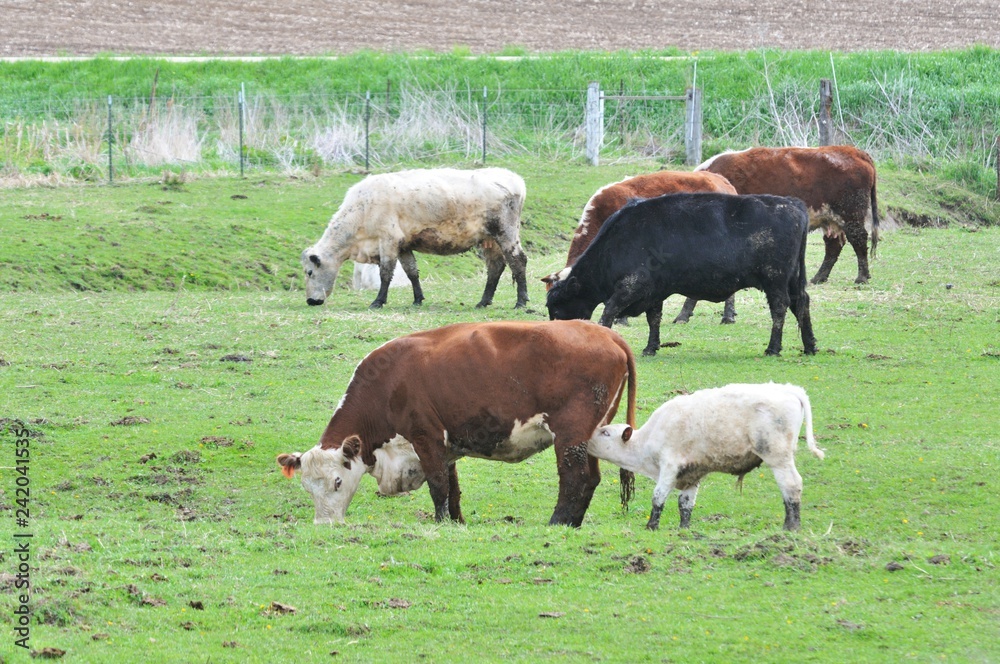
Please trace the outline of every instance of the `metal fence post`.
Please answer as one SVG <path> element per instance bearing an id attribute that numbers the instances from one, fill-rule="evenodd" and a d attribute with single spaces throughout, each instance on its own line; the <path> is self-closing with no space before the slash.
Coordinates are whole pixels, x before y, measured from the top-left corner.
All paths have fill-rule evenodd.
<path id="1" fill-rule="evenodd" d="M 832 82 L 828 79 L 820 79 L 820 106 L 818 123 L 819 127 L 819 144 L 822 146 L 827 146 L 832 144 L 832 120 L 831 116 L 832 104 Z"/>
<path id="2" fill-rule="evenodd" d="M 113 137 L 112 114 L 112 96 L 108 95 L 108 132 L 107 136 L 108 146 L 108 178 L 109 184 L 113 184 L 113 170 L 112 153 Z"/>
<path id="3" fill-rule="evenodd" d="M 485 166 L 487 154 L 487 87 L 484 86 L 483 91 L 482 114 L 482 162 Z"/>
<path id="4" fill-rule="evenodd" d="M 365 172 L 369 171 L 370 132 L 370 91 L 366 91 L 365 116 Z"/>
<path id="5" fill-rule="evenodd" d="M 604 120 L 603 113 L 604 109 L 599 82 L 592 82 L 588 85 L 585 112 L 586 148 L 586 156 L 591 165 L 595 166 L 599 165 L 599 155 L 603 138 Z"/>
<path id="6" fill-rule="evenodd" d="M 244 140 L 244 109 L 245 101 L 244 99 L 245 89 L 242 83 L 241 88 L 238 94 L 239 134 L 239 151 L 240 173 L 240 177 L 244 178 L 244 159 L 245 155 Z"/>
<path id="7" fill-rule="evenodd" d="M 700 164 L 702 160 L 702 123 L 701 92 L 697 87 L 688 88 L 686 103 L 685 131 L 686 165 L 693 166 Z"/>

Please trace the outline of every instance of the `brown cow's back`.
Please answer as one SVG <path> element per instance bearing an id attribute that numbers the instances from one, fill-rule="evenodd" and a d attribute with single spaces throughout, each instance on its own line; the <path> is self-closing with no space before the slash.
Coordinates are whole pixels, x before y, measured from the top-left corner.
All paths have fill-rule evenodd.
<path id="1" fill-rule="evenodd" d="M 846 241 L 850 243 L 858 258 L 857 284 L 867 282 L 870 277 L 868 265 L 868 232 L 865 227 L 866 218 L 871 215 L 871 253 L 874 258 L 879 238 L 875 164 L 867 153 L 852 146 L 823 146 L 815 148 L 774 148 L 760 147 L 717 155 L 698 167 L 698 172 L 714 172 L 727 178 L 740 194 L 768 194 L 797 197 L 805 202 L 809 211 L 811 229 L 824 228 L 826 253 L 823 263 L 812 281 L 817 284 L 826 281 Z"/>
<path id="2" fill-rule="evenodd" d="M 607 219 L 631 200 L 652 198 L 666 194 L 677 193 L 711 192 L 735 194 L 737 190 L 723 176 L 709 172 L 691 172 L 662 171 L 654 173 L 641 175 L 604 186 L 593 195 L 586 205 L 581 219 L 572 239 L 568 254 L 566 266 L 571 266 L 589 245 Z"/>
<path id="3" fill-rule="evenodd" d="M 843 191 L 863 191 L 866 197 L 860 201 L 860 208 L 865 209 L 868 204 L 868 193 L 875 183 L 875 169 L 871 156 L 852 146 L 828 146 L 820 148 L 773 148 L 759 147 L 739 152 L 721 154 L 708 164 L 705 171 L 724 175 L 740 194 L 767 194 L 798 197 L 811 209 L 817 210 L 841 198 Z"/>
<path id="4" fill-rule="evenodd" d="M 362 360 L 320 440 L 323 449 L 341 448 L 348 439 L 359 438 L 361 459 L 369 466 L 375 465 L 374 451 L 397 434 L 410 441 L 419 458 L 440 519 L 449 508 L 453 518 L 460 518 L 454 462 L 463 455 L 515 463 L 554 444 L 560 481 L 559 500 L 550 523 L 579 526 L 600 477 L 596 462 L 586 454 L 586 443 L 595 428 L 614 418 L 624 392 L 628 395 L 627 422 L 635 420 L 635 360 L 629 346 L 616 332 L 588 321 L 511 321 L 484 323 L 461 323 L 408 335 L 383 344 Z M 445 505 L 451 495 L 455 503 Z"/>

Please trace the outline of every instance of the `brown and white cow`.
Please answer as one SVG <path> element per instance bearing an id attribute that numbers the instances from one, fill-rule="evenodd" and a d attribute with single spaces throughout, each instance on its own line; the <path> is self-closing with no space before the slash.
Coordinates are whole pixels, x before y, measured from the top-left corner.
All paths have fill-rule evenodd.
<path id="1" fill-rule="evenodd" d="M 813 148 L 776 148 L 758 147 L 736 152 L 725 152 L 710 159 L 696 168 L 696 172 L 712 172 L 726 177 L 740 194 L 769 194 L 799 198 L 805 202 L 810 216 L 810 229 L 824 228 L 825 257 L 811 283 L 826 282 L 846 242 L 850 242 L 857 256 L 858 274 L 855 283 L 865 283 L 869 281 L 867 216 L 871 214 L 871 256 L 875 256 L 879 235 L 876 187 L 876 170 L 872 159 L 866 152 L 851 146 L 826 146 Z"/>
<path id="2" fill-rule="evenodd" d="M 585 205 L 580 221 L 574 233 L 569 249 L 565 269 L 542 278 L 548 291 L 557 282 L 568 277 L 569 271 L 593 240 L 606 220 L 630 201 L 652 198 L 671 193 L 685 193 L 710 192 L 736 194 L 736 190 L 725 177 L 709 172 L 660 171 L 655 173 L 641 175 L 606 185 L 598 190 Z M 725 302 L 722 323 L 735 323 L 734 299 L 731 295 Z M 692 309 L 696 300 L 689 303 Z"/>
<path id="3" fill-rule="evenodd" d="M 363 473 L 377 465 L 378 451 L 397 435 L 411 442 L 434 503 L 437 521 L 449 517 L 463 522 L 455 460 L 465 456 L 515 463 L 554 445 L 559 477 L 559 497 L 549 524 L 580 526 L 600 477 L 597 460 L 586 453 L 586 444 L 596 428 L 611 421 L 627 388 L 627 422 L 635 422 L 635 359 L 628 345 L 616 332 L 585 321 L 510 322 L 462 323 L 400 337 L 379 347 L 361 361 L 320 440 L 323 470 L 306 474 L 302 455 L 279 455 L 278 462 L 286 474 L 302 468 L 304 487 L 313 495 L 317 508 L 315 522 L 342 522 Z M 420 478 L 404 465 L 395 472 L 407 473 L 414 482 Z"/>

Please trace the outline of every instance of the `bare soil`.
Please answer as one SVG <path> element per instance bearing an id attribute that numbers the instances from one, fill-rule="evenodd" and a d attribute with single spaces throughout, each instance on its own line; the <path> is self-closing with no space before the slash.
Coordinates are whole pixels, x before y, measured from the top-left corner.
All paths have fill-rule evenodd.
<path id="1" fill-rule="evenodd" d="M 994 0 L 972 0 L 950 3 L 937 0 L 696 0 L 497 0 L 407 0 L 399 3 L 374 0 L 248 0 L 238 3 L 219 0 L 126 1 L 68 0 L 0 0 L 0 57 L 35 56 L 134 55 L 334 55 L 369 49 L 392 52 L 449 51 L 457 47 L 476 53 L 494 53 L 512 45 L 535 53 L 577 49 L 607 50 L 678 47 L 685 50 L 745 50 L 768 47 L 846 51 L 889 49 L 912 51 L 963 48 L 977 43 L 1000 48 L 1000 14 Z"/>

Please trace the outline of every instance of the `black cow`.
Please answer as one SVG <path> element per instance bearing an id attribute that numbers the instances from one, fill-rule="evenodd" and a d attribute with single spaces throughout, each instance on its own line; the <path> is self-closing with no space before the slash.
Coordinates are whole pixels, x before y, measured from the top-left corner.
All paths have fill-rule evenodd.
<path id="1" fill-rule="evenodd" d="M 773 321 L 767 355 L 780 355 L 784 320 L 789 305 L 799 324 L 805 354 L 816 353 L 806 290 L 805 256 L 808 217 L 805 205 L 799 199 L 764 195 L 737 196 L 709 193 L 667 195 L 628 204 L 607 221 L 566 278 L 553 286 L 546 296 L 550 319 L 590 319 L 598 303 L 606 304 L 600 323 L 608 328 L 618 317 L 646 314 L 650 335 L 643 355 L 655 355 L 660 345 L 659 329 L 664 299 L 675 293 L 691 298 L 720 302 L 741 289 L 756 288 L 765 292 Z"/>

